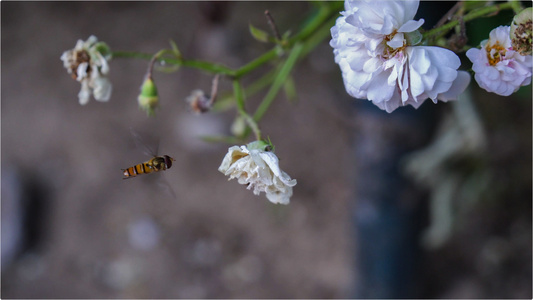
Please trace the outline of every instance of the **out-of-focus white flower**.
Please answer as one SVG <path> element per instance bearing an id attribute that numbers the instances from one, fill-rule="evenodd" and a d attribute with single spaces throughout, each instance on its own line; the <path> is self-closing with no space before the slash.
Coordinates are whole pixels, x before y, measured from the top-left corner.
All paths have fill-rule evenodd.
<path id="1" fill-rule="evenodd" d="M 533 8 L 530 7 L 525 9 L 518 14 L 514 17 L 510 27 L 510 36 L 512 44 L 514 50 L 518 52 L 522 55 L 532 55 L 533 31 Z"/>
<path id="2" fill-rule="evenodd" d="M 422 36 L 417 30 L 425 20 L 412 21 L 418 7 L 419 1 L 362 1 L 346 0 L 345 10 L 337 20 L 336 25 L 331 29 L 332 39 L 329 44 L 334 48 L 335 62 L 340 65 L 346 90 L 352 97 L 369 100 L 382 109 L 391 112 L 400 106 L 409 105 L 419 107 L 425 99 L 430 98 L 435 102 L 453 100 L 468 86 L 471 77 L 465 72 L 457 71 L 461 60 L 451 51 L 440 47 L 422 46 L 413 46 L 420 42 Z"/>
<path id="3" fill-rule="evenodd" d="M 218 170 L 224 174 L 230 176 L 230 180 L 237 177 L 239 183 L 248 185 L 248 189 L 253 189 L 253 193 L 258 196 L 261 192 L 265 192 L 267 199 L 273 203 L 288 204 L 293 193 L 292 188 L 297 183 L 295 179 L 291 179 L 289 175 L 280 169 L 278 157 L 271 151 L 271 146 L 263 141 L 257 141 L 244 146 L 234 146 L 230 147 Z"/>
<path id="4" fill-rule="evenodd" d="M 108 47 L 104 42 L 99 42 L 95 36 L 90 36 L 86 41 L 78 40 L 74 49 L 66 51 L 61 56 L 64 66 L 74 79 L 81 83 L 81 89 L 78 95 L 79 99 L 81 105 L 85 105 L 89 100 L 92 93 L 97 101 L 108 101 L 110 97 L 112 89 L 111 81 L 106 77 L 109 72 L 109 66 L 108 61 L 110 58 L 110 52 Z"/>
<path id="5" fill-rule="evenodd" d="M 532 68 L 532 55 L 527 55 L 523 56 L 512 48 L 510 36 L 510 26 L 499 26 L 491 31 L 489 35 L 489 39 L 481 42 L 481 49 L 471 48 L 466 52 L 466 56 L 471 60 L 473 64 L 472 68 L 475 73 L 475 79 L 481 88 L 486 90 L 503 96 L 507 96 L 517 91 L 520 86 L 531 84 Z"/>

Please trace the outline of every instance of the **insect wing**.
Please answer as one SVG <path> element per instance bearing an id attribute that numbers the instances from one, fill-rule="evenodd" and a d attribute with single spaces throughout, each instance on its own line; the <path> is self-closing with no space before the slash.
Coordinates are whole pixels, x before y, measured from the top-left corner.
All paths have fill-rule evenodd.
<path id="1" fill-rule="evenodd" d="M 141 150 L 144 154 L 150 157 L 156 157 L 158 152 L 159 145 L 159 141 L 158 140 L 155 144 L 155 149 L 150 148 L 143 140 L 139 134 L 134 130 L 130 128 L 131 133 L 134 138 L 134 141 L 137 148 Z"/>
<path id="2" fill-rule="evenodd" d="M 158 181 L 158 185 L 167 193 L 171 195 L 173 197 L 171 198 L 177 199 L 176 193 L 175 192 L 166 178 L 161 175 L 161 179 L 162 180 Z"/>

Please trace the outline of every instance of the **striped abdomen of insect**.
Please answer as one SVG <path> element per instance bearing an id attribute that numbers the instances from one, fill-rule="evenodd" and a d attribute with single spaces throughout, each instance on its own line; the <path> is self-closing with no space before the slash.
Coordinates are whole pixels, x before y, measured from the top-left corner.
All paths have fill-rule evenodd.
<path id="1" fill-rule="evenodd" d="M 176 160 L 167 155 L 163 156 L 157 156 L 143 163 L 130 167 L 126 169 L 122 169 L 124 177 L 123 179 L 128 179 L 126 178 L 134 177 L 138 175 L 161 171 L 168 169 L 172 166 L 172 161 Z"/>

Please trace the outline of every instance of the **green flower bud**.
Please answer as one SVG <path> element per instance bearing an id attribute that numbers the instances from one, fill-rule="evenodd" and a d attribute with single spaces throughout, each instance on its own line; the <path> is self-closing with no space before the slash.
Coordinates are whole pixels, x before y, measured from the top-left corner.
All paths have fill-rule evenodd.
<path id="1" fill-rule="evenodd" d="M 159 102 L 158 101 L 158 95 L 157 88 L 154 82 L 149 75 L 145 80 L 141 88 L 141 92 L 138 98 L 139 107 L 143 110 L 146 111 L 149 116 L 153 116 L 155 114 L 155 110 L 158 106 Z"/>
<path id="2" fill-rule="evenodd" d="M 510 36 L 513 48 L 522 55 L 532 55 L 532 38 L 533 32 L 532 27 L 533 7 L 528 7 L 530 8 L 525 9 L 514 17 L 512 23 L 510 27 Z"/>

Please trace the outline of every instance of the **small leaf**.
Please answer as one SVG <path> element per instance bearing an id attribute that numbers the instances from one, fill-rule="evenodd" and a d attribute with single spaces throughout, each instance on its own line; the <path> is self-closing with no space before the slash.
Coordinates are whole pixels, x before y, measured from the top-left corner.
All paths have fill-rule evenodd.
<path id="1" fill-rule="evenodd" d="M 255 39 L 261 42 L 268 42 L 269 37 L 267 32 L 257 28 L 250 24 L 249 26 L 250 32 Z"/>
<path id="2" fill-rule="evenodd" d="M 169 42 L 171 46 L 173 54 L 178 58 L 181 58 L 181 53 L 176 43 L 171 39 L 170 38 Z"/>

